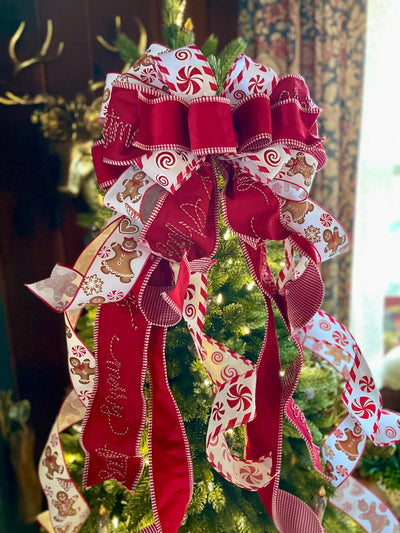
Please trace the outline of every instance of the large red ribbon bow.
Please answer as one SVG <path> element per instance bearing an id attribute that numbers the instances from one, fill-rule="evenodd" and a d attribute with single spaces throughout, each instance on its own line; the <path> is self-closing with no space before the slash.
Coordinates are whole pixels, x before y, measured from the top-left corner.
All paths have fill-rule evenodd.
<path id="1" fill-rule="evenodd" d="M 295 425 L 307 444 L 315 468 L 330 481 L 333 473 L 324 474 L 304 416 L 292 399 L 302 364 L 301 342 L 316 336 L 310 325 L 319 312 L 324 291 L 317 263 L 345 250 L 349 240 L 339 221 L 308 197 L 315 172 L 326 162 L 316 124 L 319 110 L 312 102 L 305 81 L 297 75 L 279 79 L 274 71 L 242 55 L 233 63 L 220 96 L 216 95 L 217 85 L 206 59 L 194 45 L 171 51 L 154 44 L 143 59 L 125 74 L 108 76 L 101 115 L 104 121 L 103 138 L 93 148 L 93 158 L 100 187 L 106 190 L 103 203 L 115 212 L 100 235 L 85 249 L 73 269 L 57 265 L 50 278 L 29 287 L 56 310 L 66 312 L 70 371 L 75 393 L 86 410 L 81 440 L 86 453 L 84 484 L 89 486 L 113 477 L 134 491 L 143 466 L 139 445 L 147 417 L 143 388 L 146 371 L 150 375 L 149 454 L 151 494 L 155 523 L 148 531 L 170 533 L 177 532 L 192 494 L 193 480 L 189 447 L 182 421 L 167 381 L 164 352 L 166 329 L 184 317 L 205 368 L 217 390 L 213 404 L 207 436 L 207 457 L 219 473 L 235 484 L 258 493 L 280 532 L 323 532 L 322 526 L 313 511 L 303 502 L 279 488 L 283 415 Z M 203 334 L 207 294 L 207 275 L 218 245 L 218 185 L 216 164 L 226 183 L 221 193 L 222 210 L 227 227 L 238 236 L 253 279 L 264 296 L 268 315 L 265 340 L 256 365 Z M 274 301 L 298 347 L 298 355 L 281 380 L 278 347 L 270 304 Z M 95 328 L 96 352 L 94 358 L 74 332 L 81 307 L 100 303 Z M 48 496 L 51 522 L 57 526 L 69 520 L 78 529 L 89 509 L 71 487 L 71 514 L 64 518 L 56 501 Z M 283 240 L 287 260 L 278 279 L 274 280 L 267 264 L 267 240 Z M 244 423 L 247 429 L 246 458 L 233 457 L 223 433 Z M 53 428 L 46 454 L 53 462 L 42 459 L 42 478 L 56 486 L 57 475 L 48 468 L 61 453 L 57 427 Z M 390 441 L 400 440 L 397 428 Z"/>

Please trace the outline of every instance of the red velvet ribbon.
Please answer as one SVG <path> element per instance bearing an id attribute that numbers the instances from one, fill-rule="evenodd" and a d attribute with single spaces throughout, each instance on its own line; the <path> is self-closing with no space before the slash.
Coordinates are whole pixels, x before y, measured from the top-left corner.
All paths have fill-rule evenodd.
<path id="1" fill-rule="evenodd" d="M 291 282 L 287 290 L 283 292 L 278 289 L 268 266 L 264 240 L 279 240 L 292 237 L 291 232 L 280 223 L 280 205 L 278 200 L 268 187 L 242 176 L 231 167 L 224 165 L 222 168 L 226 183 L 222 199 L 223 212 L 226 224 L 239 238 L 252 277 L 263 294 L 267 311 L 267 326 L 263 345 L 257 364 L 257 374 L 256 397 L 257 417 L 247 425 L 247 437 L 246 458 L 256 459 L 272 450 L 273 481 L 257 492 L 279 531 L 321 533 L 323 529 L 318 519 L 311 509 L 295 496 L 279 489 L 282 447 L 282 431 L 283 417 L 290 403 L 299 378 L 303 358 L 300 343 L 297 341 L 298 355 L 287 370 L 283 382 L 280 376 L 280 361 L 271 302 L 275 303 L 290 333 L 294 330 L 304 326 L 320 307 L 323 294 L 323 285 L 315 262 L 311 260 L 306 270 L 300 278 Z M 297 245 L 302 252 L 309 251 L 308 240 L 296 236 Z"/>
<path id="2" fill-rule="evenodd" d="M 268 96 L 263 94 L 258 94 L 247 98 L 238 108 L 234 110 L 233 117 L 234 128 L 237 134 L 238 139 L 237 143 L 239 152 L 258 150 L 268 145 L 272 138 L 272 121 L 271 116 L 270 101 Z"/>
<path id="3" fill-rule="evenodd" d="M 96 349 L 95 353 L 97 362 L 95 391 L 93 399 L 88 408 L 84 422 L 81 437 L 83 447 L 86 451 L 86 465 L 83 481 L 84 486 L 88 487 L 102 482 L 113 477 L 129 489 L 134 490 L 142 469 L 142 459 L 139 454 L 140 435 L 145 423 L 146 411 L 143 389 L 144 380 L 147 364 L 144 346 L 147 323 L 143 316 L 137 312 L 136 305 L 132 297 L 128 296 L 123 301 L 99 306 L 96 322 Z"/>
<path id="4" fill-rule="evenodd" d="M 166 261 L 161 267 L 159 260 L 150 260 L 141 274 L 136 291 L 119 303 L 114 303 L 99 306 L 96 330 L 97 385 L 93 399 L 88 408 L 83 427 L 81 440 L 86 453 L 84 486 L 90 486 L 114 478 L 130 490 L 134 490 L 142 470 L 143 459 L 140 455 L 139 445 L 146 418 L 146 408 L 143 387 L 147 371 L 150 377 L 149 432 L 148 436 L 149 456 L 149 472 L 152 506 L 157 530 L 166 533 L 176 533 L 181 523 L 192 494 L 193 486 L 192 468 L 189 447 L 182 419 L 168 384 L 165 360 L 165 340 L 167 327 L 152 325 L 148 317 L 143 314 L 137 302 L 141 298 L 139 294 L 141 288 L 154 289 L 153 294 L 159 294 L 171 288 L 171 272 Z M 169 323 L 171 314 L 164 317 Z"/>
<path id="5" fill-rule="evenodd" d="M 209 161 L 205 161 L 201 167 L 172 195 L 168 195 L 162 204 L 162 208 L 156 208 L 152 222 L 142 230 L 141 240 L 153 251 L 172 261 L 179 263 L 185 253 L 190 262 L 204 258 L 210 258 L 215 254 L 218 244 L 218 223 L 217 219 L 218 199 L 218 190 L 215 171 Z"/>
<path id="6" fill-rule="evenodd" d="M 203 97 L 195 99 L 189 104 L 177 97 L 166 95 L 161 97 L 153 91 L 118 83 L 114 86 L 104 127 L 102 145 L 104 149 L 102 157 L 106 160 L 128 165 L 145 151 L 151 151 L 165 149 L 180 149 L 185 148 L 197 154 L 205 155 L 209 153 L 224 153 L 236 151 L 236 140 L 229 101 L 220 97 Z"/>
<path id="7" fill-rule="evenodd" d="M 103 139 L 93 146 L 93 159 L 99 184 L 103 188 L 107 187 L 120 175 L 121 167 L 128 166 L 147 151 L 184 148 L 200 155 L 260 150 L 272 143 L 282 143 L 291 148 L 311 151 L 322 167 L 326 159 L 316 122 L 320 110 L 312 104 L 304 79 L 290 75 L 280 80 L 270 97 L 263 94 L 250 95 L 232 113 L 228 101 L 220 97 L 203 97 L 195 99 L 189 104 L 176 96 L 162 95 L 156 91 L 119 83 L 114 84 L 103 132 Z"/>
<path id="8" fill-rule="evenodd" d="M 290 148 L 311 151 L 318 161 L 319 168 L 325 164 L 326 158 L 325 152 L 322 145 L 323 138 L 319 137 L 317 123 L 317 119 L 321 110 L 313 104 L 307 87 L 304 81 L 301 77 L 289 75 L 281 79 L 272 93 L 270 97 L 271 107 L 271 117 L 273 126 L 272 135 L 274 143 L 281 143 Z"/>
<path id="9" fill-rule="evenodd" d="M 149 344 L 148 349 L 151 392 L 151 407 L 149 423 L 149 452 L 150 484 L 155 522 L 163 533 L 176 533 L 182 521 L 188 505 L 191 499 L 193 487 L 193 478 L 189 447 L 182 419 L 168 384 L 165 359 L 165 340 L 167 328 L 152 326 L 149 338 Z"/>
<path id="10" fill-rule="evenodd" d="M 188 122 L 188 126 L 190 138 L 190 148 L 193 153 L 201 155 L 206 155 L 212 153 L 221 153 L 236 152 L 236 136 L 233 128 L 232 115 L 229 100 L 217 97 L 204 97 L 192 100 L 189 107 Z"/>

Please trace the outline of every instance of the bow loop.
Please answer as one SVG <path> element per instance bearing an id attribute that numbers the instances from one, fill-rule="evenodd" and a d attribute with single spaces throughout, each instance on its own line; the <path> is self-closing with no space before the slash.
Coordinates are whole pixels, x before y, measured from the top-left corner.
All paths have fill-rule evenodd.
<path id="1" fill-rule="evenodd" d="M 251 95 L 258 95 L 262 94 L 270 96 L 277 84 L 279 77 L 272 69 L 255 61 L 242 53 L 233 63 L 227 76 L 225 83 L 221 92 L 221 96 L 228 98 L 233 109 L 243 103 L 246 98 Z"/>
<path id="2" fill-rule="evenodd" d="M 266 147 L 271 143 L 272 137 L 272 125 L 270 103 L 268 96 L 264 93 L 259 95 L 249 96 L 234 110 L 233 119 L 234 127 L 238 137 L 238 152 L 245 152 L 258 151 Z"/>
<path id="3" fill-rule="evenodd" d="M 215 96 L 217 89 L 216 81 L 213 73 L 206 59 L 200 50 L 195 45 L 191 45 L 157 55 L 152 57 L 153 65 L 158 77 L 165 85 L 170 93 L 182 97 L 186 102 L 190 102 L 193 98 L 197 98 L 205 96 Z"/>
<path id="4" fill-rule="evenodd" d="M 318 134 L 318 128 L 316 123 L 320 110 L 312 101 L 309 94 L 308 88 L 304 80 L 301 76 L 288 75 L 280 80 L 271 95 L 271 109 L 272 119 L 274 127 L 273 132 L 273 139 L 274 143 L 281 143 L 292 149 L 299 149 L 312 154 L 318 160 L 318 168 L 321 168 L 326 163 L 326 156 L 321 143 L 323 139 Z"/>
<path id="5" fill-rule="evenodd" d="M 186 149 L 190 147 L 189 131 L 187 126 L 188 118 L 188 108 L 184 100 L 175 96 L 147 93 L 140 89 L 137 94 L 138 100 L 138 128 L 133 145 L 147 151 L 167 149 Z"/>
<path id="6" fill-rule="evenodd" d="M 204 97 L 191 100 L 189 108 L 188 125 L 189 130 L 191 151 L 196 154 L 203 155 L 217 153 L 226 153 L 231 152 L 236 153 L 236 139 L 233 124 L 229 100 L 221 97 Z"/>
<path id="7" fill-rule="evenodd" d="M 162 94 L 154 90 L 147 89 L 134 85 L 115 82 L 103 131 L 103 160 L 116 165 L 130 165 L 145 152 L 165 150 L 187 150 L 197 155 L 236 152 L 236 140 L 229 100 L 225 98 L 213 96 L 202 96 L 191 100 L 188 105 L 184 98 L 172 95 Z"/>
<path id="8" fill-rule="evenodd" d="M 101 143 L 103 150 L 102 157 L 104 162 L 119 166 L 127 166 L 132 163 L 135 158 L 141 155 L 143 151 L 134 147 L 134 143 L 138 127 L 140 122 L 138 110 L 139 103 L 137 87 L 133 85 L 115 82 L 110 100 L 103 130 L 103 137 Z"/>
<path id="9" fill-rule="evenodd" d="M 215 254 L 218 244 L 217 219 L 217 208 L 218 196 L 216 178 L 214 170 L 208 162 L 204 162 L 200 170 L 192 175 L 190 179 L 183 184 L 175 194 L 169 194 L 162 197 L 157 204 L 150 218 L 143 228 L 139 241 L 145 248 L 149 249 L 155 254 L 173 263 L 179 263 L 185 253 L 189 261 L 199 260 L 203 258 L 210 258 Z"/>

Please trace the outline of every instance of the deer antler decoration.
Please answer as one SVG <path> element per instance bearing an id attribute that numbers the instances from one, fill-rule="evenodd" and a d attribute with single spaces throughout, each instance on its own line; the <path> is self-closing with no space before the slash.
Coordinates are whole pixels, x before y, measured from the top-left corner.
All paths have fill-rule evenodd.
<path id="1" fill-rule="evenodd" d="M 20 97 L 9 91 L 4 92 L 6 97 L 0 96 L 0 104 L 7 105 L 32 105 L 46 103 L 48 98 L 48 95 L 40 94 L 36 95 L 32 98 L 26 95 Z"/>
<path id="2" fill-rule="evenodd" d="M 11 38 L 9 42 L 9 55 L 14 65 L 13 76 L 17 74 L 22 70 L 36 63 L 52 61 L 61 55 L 64 47 L 64 43 L 60 41 L 56 54 L 52 56 L 47 54 L 51 41 L 53 33 L 53 24 L 49 18 L 47 21 L 47 31 L 45 39 L 41 48 L 37 55 L 21 62 L 17 57 L 15 51 L 16 44 L 21 36 L 25 28 L 25 22 L 22 20 L 15 34 Z"/>
<path id="3" fill-rule="evenodd" d="M 135 20 L 140 32 L 139 39 L 137 46 L 137 51 L 139 57 L 144 54 L 146 50 L 147 46 L 147 33 L 145 28 L 143 24 L 139 18 L 135 16 Z M 117 46 L 111 44 L 107 41 L 101 36 L 97 34 L 96 38 L 99 43 L 106 49 L 112 52 L 119 53 Z M 117 39 L 123 35 L 121 28 L 121 18 L 118 14 L 115 18 L 115 24 Z M 131 63 L 127 62 L 122 71 L 126 71 L 131 65 Z"/>
<path id="4" fill-rule="evenodd" d="M 64 46 L 64 42 L 59 43 L 57 51 L 55 55 L 47 55 L 48 50 L 53 36 L 53 25 L 52 20 L 48 19 L 47 22 L 47 30 L 45 39 L 37 55 L 25 60 L 21 61 L 18 58 L 15 51 L 16 45 L 22 34 L 25 28 L 25 22 L 21 21 L 17 30 L 10 39 L 8 48 L 9 56 L 14 66 L 13 73 L 13 78 L 24 69 L 34 64 L 51 61 L 57 59 L 62 54 Z M 31 98 L 26 95 L 20 97 L 9 91 L 6 91 L 4 97 L 0 95 L 0 104 L 7 105 L 28 105 L 46 103 L 49 95 L 39 94 Z"/>

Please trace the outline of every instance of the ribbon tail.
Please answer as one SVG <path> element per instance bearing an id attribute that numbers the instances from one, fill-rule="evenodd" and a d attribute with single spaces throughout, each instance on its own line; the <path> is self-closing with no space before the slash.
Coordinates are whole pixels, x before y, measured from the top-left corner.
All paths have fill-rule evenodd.
<path id="1" fill-rule="evenodd" d="M 114 478 L 130 490 L 134 490 L 142 471 L 143 459 L 140 455 L 140 441 L 146 418 L 146 408 L 143 388 L 147 367 L 147 362 L 144 353 L 145 332 L 147 323 L 131 295 L 120 302 L 99 306 L 95 328 L 97 365 L 94 395 L 89 405 L 82 428 L 81 443 L 86 453 L 85 467 L 82 485 L 86 487 Z"/>
<path id="2" fill-rule="evenodd" d="M 400 530 L 399 520 L 384 502 L 365 486 L 350 475 L 337 490 L 335 496 L 329 499 L 329 502 L 360 525 L 367 533 L 373 533 L 377 532 L 386 533 L 398 533 Z"/>
<path id="3" fill-rule="evenodd" d="M 259 496 L 275 525 L 281 533 L 305 533 L 323 533 L 322 525 L 313 511 L 299 499 L 291 494 L 279 489 L 279 484 L 282 456 L 282 445 L 283 417 L 286 405 L 291 395 L 291 387 L 287 386 L 283 390 L 280 375 L 280 367 L 279 350 L 275 330 L 271 301 L 266 298 L 266 307 L 268 312 L 266 337 L 257 365 L 257 378 L 256 395 L 257 417 L 247 425 L 247 432 L 248 442 L 246 452 L 248 458 L 258 457 L 268 450 L 272 450 L 272 472 L 273 482 L 257 491 Z"/>
<path id="4" fill-rule="evenodd" d="M 89 505 L 79 491 L 68 470 L 64 455 L 60 434 L 69 427 L 81 421 L 85 411 L 84 407 L 77 397 L 75 391 L 71 391 L 65 399 L 55 422 L 52 428 L 47 442 L 40 459 L 38 472 L 40 482 L 47 500 L 49 510 L 39 514 L 37 518 L 38 523 L 49 533 L 53 533 L 71 525 L 78 531 L 90 513 Z"/>
<path id="5" fill-rule="evenodd" d="M 168 384 L 165 356 L 165 341 L 167 328 L 156 326 L 149 326 L 147 330 L 148 346 L 148 354 L 151 388 L 151 408 L 149 426 L 149 445 L 150 485 L 152 504 L 157 533 L 176 533 L 183 519 L 193 491 L 193 476 L 189 445 L 186 435 L 183 421 Z"/>
<path id="6" fill-rule="evenodd" d="M 308 505 L 291 493 L 278 489 L 273 501 L 274 505 L 272 517 L 277 528 L 281 533 L 323 533 L 324 530 L 317 516 Z M 266 489 L 262 489 L 259 494 L 264 504 L 264 495 L 261 493 Z"/>
<path id="7" fill-rule="evenodd" d="M 279 374 L 280 368 L 279 354 L 271 303 L 267 298 L 266 305 L 268 314 L 267 319 L 267 328 L 265 340 L 257 364 L 257 374 L 256 395 L 257 415 L 255 419 L 247 424 L 247 435 L 246 458 L 255 459 L 263 455 L 268 451 L 272 451 L 272 463 L 271 474 L 274 478 L 273 482 L 259 490 L 258 493 L 268 513 L 274 519 L 276 504 L 276 492 L 278 488 L 281 464 L 281 452 L 283 409 L 281 400 L 282 394 L 282 387 Z M 268 353 L 268 361 L 265 354 Z"/>
<path id="8" fill-rule="evenodd" d="M 258 490 L 259 496 L 264 506 L 270 515 L 277 529 L 282 533 L 323 533 L 324 530 L 317 516 L 308 505 L 295 496 L 279 488 L 279 483 L 282 455 L 282 427 L 284 402 L 279 391 L 279 373 L 277 373 L 279 355 L 276 346 L 271 345 L 270 340 L 267 344 L 270 356 L 269 365 L 261 363 L 258 369 L 256 398 L 257 416 L 247 427 L 247 433 L 249 442 L 248 453 L 253 454 L 256 447 L 261 454 L 261 447 L 273 450 L 273 467 L 272 474 L 274 478 L 272 483 Z M 275 354 L 274 372 L 271 371 L 272 360 L 271 355 L 271 347 Z M 271 421 L 269 425 L 264 422 L 267 420 Z M 266 398 L 266 391 L 270 392 Z"/>

